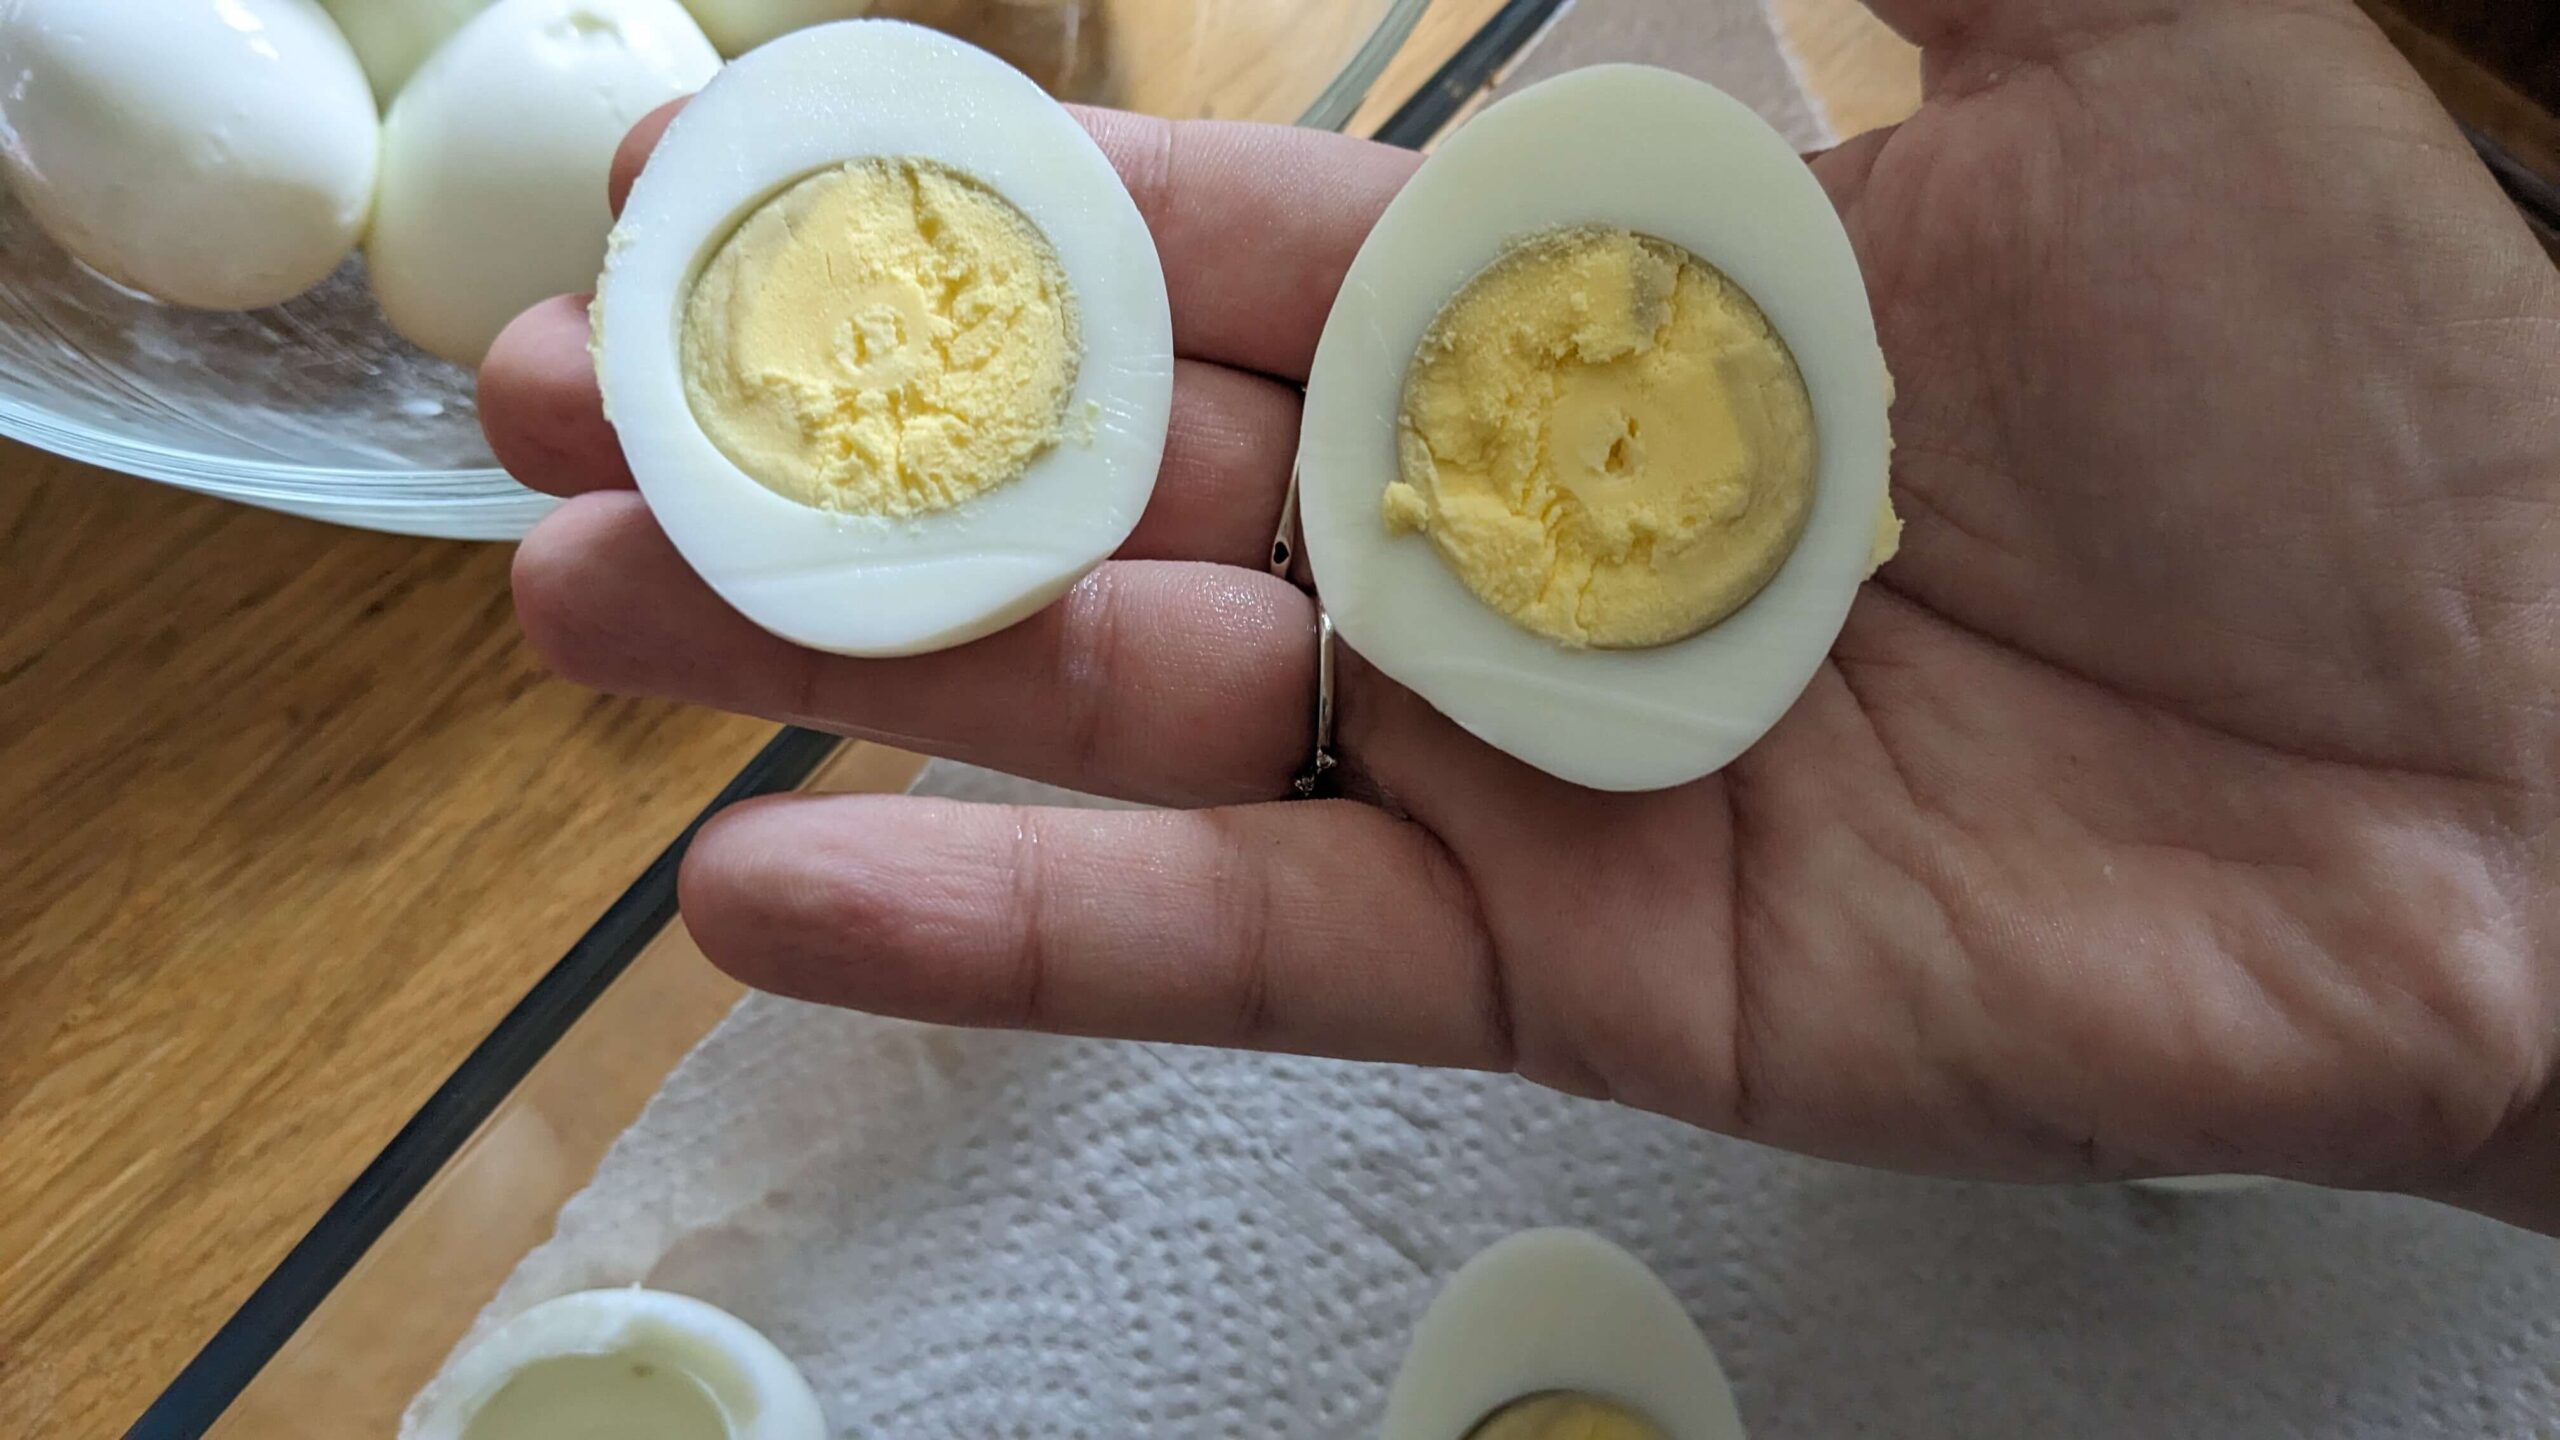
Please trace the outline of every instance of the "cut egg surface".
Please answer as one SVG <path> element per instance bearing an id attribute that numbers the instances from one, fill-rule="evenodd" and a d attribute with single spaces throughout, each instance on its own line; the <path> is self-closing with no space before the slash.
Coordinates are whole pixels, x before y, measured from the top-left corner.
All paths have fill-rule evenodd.
<path id="1" fill-rule="evenodd" d="M 1425 1313 L 1389 1395 L 1380 1440 L 1743 1440 L 1745 1433 L 1727 1381 L 1712 1349 L 1668 1288 L 1634 1256 L 1589 1232 L 1551 1228 L 1515 1234 L 1477 1255 L 1455 1274 Z"/>
<path id="2" fill-rule="evenodd" d="M 617 1440 L 826 1440 L 828 1432 L 820 1406 L 802 1374 L 782 1352 L 751 1326 L 707 1302 L 676 1294 L 634 1288 L 580 1292 L 543 1302 L 501 1324 L 461 1354 L 413 1404 L 401 1431 L 403 1440 L 562 1440 L 566 1437 L 610 1436 Z"/>
<path id="3" fill-rule="evenodd" d="M 1826 193 L 1789 144 L 1744 105 L 1703 82 L 1645 66 L 1598 66 L 1551 80 L 1491 106 L 1448 138 L 1385 212 L 1348 273 L 1311 370 L 1300 450 L 1303 539 L 1318 591 L 1345 643 L 1483 741 L 1562 779 L 1606 791 L 1665 789 L 1716 772 L 1763 736 L 1809 684 L 1839 634 L 1855 591 L 1890 549 L 1888 377 L 1858 262 Z"/>
<path id="4" fill-rule="evenodd" d="M 965 643 L 1016 622 L 1060 597 L 1126 540 L 1150 499 L 1168 428 L 1173 370 L 1170 307 L 1153 237 L 1110 163 L 1074 118 L 1017 71 L 965 43 L 904 23 L 857 19 L 800 31 L 757 49 L 726 68 L 675 120 L 639 178 L 612 239 L 593 314 L 595 355 L 605 404 L 648 505 L 685 560 L 731 605 L 765 630 L 806 647 L 855 656 L 913 655 Z"/>

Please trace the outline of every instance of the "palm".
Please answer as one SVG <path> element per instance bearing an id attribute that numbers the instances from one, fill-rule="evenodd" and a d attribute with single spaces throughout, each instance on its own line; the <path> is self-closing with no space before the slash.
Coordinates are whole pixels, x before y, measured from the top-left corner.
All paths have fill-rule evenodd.
<path id="1" fill-rule="evenodd" d="M 1899 385 L 1896 495 L 1910 523 L 1903 556 L 1859 604 L 1831 667 L 1767 742 L 1693 793 L 1603 801 L 1516 779 L 1616 857 L 1606 898 L 1571 906 L 1467 815 L 1446 828 L 1504 946 L 1524 1063 L 1538 1073 L 1793 1146 L 1914 1166 L 2054 1175 L 2254 1166 L 2358 1183 L 2434 1184 L 2511 1119 L 2560 1019 L 2524 908 L 2550 857 L 2525 847 L 2554 811 L 2546 778 L 2560 735 L 2541 699 L 2560 678 L 2538 610 L 2560 586 L 2560 556 L 2522 540 L 2550 518 L 2549 460 L 2516 423 L 2552 391 L 2560 290 L 2494 192 L 2444 161 L 2460 140 L 2366 29 L 2332 13 L 2203 6 L 2194 22 L 2082 34 L 2038 63 L 1941 54 L 1937 97 L 1917 118 L 1819 162 L 1865 259 Z M 1681 885 L 1682 870 L 1721 863 L 1730 885 Z M 1587 965 L 1617 952 L 1637 959 L 1608 986 Z"/>
<path id="2" fill-rule="evenodd" d="M 915 799 L 796 800 L 747 808 L 706 829 L 685 872 L 686 915 L 713 956 L 769 988 L 926 1018 L 1496 1067 L 1795 1147 L 1890 1165 L 2033 1177 L 2238 1168 L 2415 1188 L 2554 1224 L 2546 1147 L 2560 1141 L 2560 976 L 2551 970 L 2559 670 L 2552 393 L 2560 393 L 2560 284 L 2444 120 L 2345 0 L 1875 0 L 1930 51 L 1933 98 L 1918 117 L 1817 162 L 1860 250 L 1898 382 L 1896 485 L 1905 552 L 1860 599 L 1831 664 L 1772 735 L 1718 778 L 1654 796 L 1598 795 L 1523 769 L 1349 659 L 1339 735 L 1361 802 L 1269 805 L 1307 752 L 1314 601 L 1259 570 L 1288 473 L 1305 364 L 1347 260 L 1411 160 L 1300 132 L 1089 119 L 1149 215 L 1175 299 L 1175 433 L 1153 506 L 1120 558 L 1052 610 L 971 647 L 901 662 L 816 657 L 752 629 L 686 570 L 639 500 L 598 405 L 577 301 L 529 311 L 492 352 L 482 391 L 492 441 L 518 475 L 574 498 L 521 551 L 517 603 L 535 643 L 572 676 L 840 729 L 1180 809 L 1138 815 L 953 806 Z M 644 125 L 616 169 L 626 184 L 657 130 Z"/>

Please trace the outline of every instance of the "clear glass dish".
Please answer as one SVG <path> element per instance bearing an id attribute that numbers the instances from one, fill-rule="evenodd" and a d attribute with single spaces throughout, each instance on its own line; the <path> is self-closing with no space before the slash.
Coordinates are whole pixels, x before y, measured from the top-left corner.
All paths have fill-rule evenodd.
<path id="1" fill-rule="evenodd" d="M 164 306 L 101 278 L 53 246 L 16 202 L 0 195 L 0 432 L 72 458 L 240 502 L 370 529 L 468 539 L 514 538 L 549 505 L 496 469 L 480 436 L 470 374 L 413 349 L 390 332 L 369 297 L 359 262 L 352 260 L 322 288 L 280 307 L 246 314 L 211 314 Z M 1223 116 L 1339 127 L 1348 121 L 1431 0 L 1093 0 L 1068 45 L 1049 35 L 982 34 L 1066 97 L 1178 117 Z M 949 11 L 953 29 L 969 29 L 971 14 L 1033 14 L 1013 7 L 936 0 L 918 15 Z"/>

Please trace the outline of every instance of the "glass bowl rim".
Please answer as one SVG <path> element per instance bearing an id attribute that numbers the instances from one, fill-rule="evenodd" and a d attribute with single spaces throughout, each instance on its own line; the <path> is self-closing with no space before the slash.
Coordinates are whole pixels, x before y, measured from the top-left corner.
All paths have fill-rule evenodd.
<path id="1" fill-rule="evenodd" d="M 339 512 L 374 528 L 448 535 L 491 528 L 503 533 L 510 521 L 535 515 L 549 503 L 531 495 L 496 465 L 443 469 L 368 469 L 229 459 L 137 440 L 53 412 L 40 404 L 0 394 L 0 434 L 73 461 L 263 507 Z M 1298 125 L 1337 131 L 1347 124 L 1387 66 L 1402 49 L 1433 0 L 1390 0 L 1349 60 L 1302 111 Z M 402 512 L 414 512 L 415 518 L 403 524 Z"/>

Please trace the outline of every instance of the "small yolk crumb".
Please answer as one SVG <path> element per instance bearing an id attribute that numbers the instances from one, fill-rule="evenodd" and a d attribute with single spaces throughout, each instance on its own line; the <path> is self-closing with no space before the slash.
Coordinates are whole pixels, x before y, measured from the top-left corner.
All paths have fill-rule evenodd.
<path id="1" fill-rule="evenodd" d="M 1528 630 L 1571 647 L 1633 648 L 1684 640 L 1738 611 L 1776 575 L 1802 534 L 1812 507 L 1817 454 L 1810 399 L 1793 357 L 1752 299 L 1722 274 L 1677 246 L 1624 231 L 1581 228 L 1527 240 L 1470 282 L 1435 319 L 1407 376 L 1400 421 L 1400 478 L 1386 489 L 1382 511 L 1390 531 L 1427 533 L 1447 566 L 1484 602 Z"/>
<path id="2" fill-rule="evenodd" d="M 744 473 L 785 497 L 829 512 L 907 518 L 956 505 L 1015 480 L 1058 440 L 1081 362 L 1081 340 L 1075 299 L 1050 241 L 1019 210 L 980 182 L 933 164 L 905 159 L 864 159 L 806 178 L 755 210 L 717 250 L 693 287 L 682 322 L 681 361 L 688 401 L 705 434 Z"/>
<path id="3" fill-rule="evenodd" d="M 1557 1392 L 1534 1396 L 1504 1407 L 1470 1433 L 1466 1440 L 1665 1440 L 1662 1430 L 1643 1417 L 1607 1401 L 1575 1393 Z"/>

